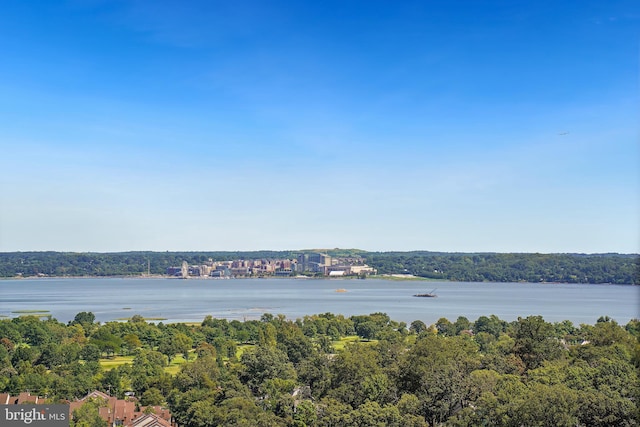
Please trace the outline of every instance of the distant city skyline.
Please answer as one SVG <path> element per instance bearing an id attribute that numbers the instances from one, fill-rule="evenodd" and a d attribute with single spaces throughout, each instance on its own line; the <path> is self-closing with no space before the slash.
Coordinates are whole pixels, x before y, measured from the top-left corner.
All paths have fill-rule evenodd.
<path id="1" fill-rule="evenodd" d="M 219 251 L 296 250 L 302 248 L 355 248 L 371 251 L 514 252 L 571 253 L 640 253 L 640 153 L 638 126 L 640 4 L 630 1 L 506 2 L 363 2 L 250 1 L 239 4 L 215 1 L 125 1 L 77 0 L 62 2 L 8 0 L 0 17 L 0 47 L 4 55 L 0 75 L 0 193 L 0 251 Z"/>

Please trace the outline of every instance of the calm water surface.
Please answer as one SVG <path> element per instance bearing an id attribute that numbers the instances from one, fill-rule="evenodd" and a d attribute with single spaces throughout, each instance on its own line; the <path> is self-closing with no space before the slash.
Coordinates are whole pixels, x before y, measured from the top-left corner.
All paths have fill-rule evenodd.
<path id="1" fill-rule="evenodd" d="M 593 324 L 599 316 L 607 315 L 622 324 L 640 316 L 640 286 L 551 284 L 388 281 L 375 279 L 359 280 L 232 279 L 228 280 L 198 279 L 187 280 L 163 279 L 83 278 L 79 279 L 29 279 L 0 281 L 0 316 L 15 317 L 20 310 L 48 310 L 53 317 L 63 322 L 71 321 L 79 311 L 92 311 L 101 322 L 129 317 L 136 313 L 146 317 L 166 318 L 165 322 L 200 322 L 208 315 L 221 318 L 244 320 L 257 319 L 264 313 L 283 314 L 292 320 L 306 315 L 328 312 L 349 316 L 384 311 L 394 320 L 409 322 L 421 320 L 429 324 L 444 316 L 452 321 L 462 315 L 474 322 L 479 316 L 494 314 L 507 321 L 530 315 L 541 315 L 549 322 L 569 320 L 576 324 L 586 323 Z M 414 298 L 413 294 L 432 291 L 435 287 L 438 298 Z M 347 292 L 335 292 L 342 288 Z"/>

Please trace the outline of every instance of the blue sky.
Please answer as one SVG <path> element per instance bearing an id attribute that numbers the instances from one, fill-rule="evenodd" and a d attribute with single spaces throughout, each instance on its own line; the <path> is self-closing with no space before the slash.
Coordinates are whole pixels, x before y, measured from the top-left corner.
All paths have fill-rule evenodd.
<path id="1" fill-rule="evenodd" d="M 0 251 L 252 250 L 343 247 L 376 251 L 403 250 L 525 252 L 640 252 L 639 108 L 640 6 L 634 1 L 321 1 L 44 1 L 4 1 L 0 18 L 0 143 L 1 154 Z"/>

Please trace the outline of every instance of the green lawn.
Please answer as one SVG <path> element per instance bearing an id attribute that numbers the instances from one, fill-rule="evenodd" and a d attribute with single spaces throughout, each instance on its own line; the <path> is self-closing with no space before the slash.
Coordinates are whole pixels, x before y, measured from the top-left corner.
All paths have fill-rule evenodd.
<path id="1" fill-rule="evenodd" d="M 183 356 L 181 355 L 176 355 L 172 360 L 170 364 L 165 368 L 165 372 L 170 373 L 168 374 L 174 375 L 178 373 L 181 365 L 185 364 L 186 362 Z M 195 355 L 191 354 L 190 357 L 190 361 L 194 361 Z"/>
<path id="2" fill-rule="evenodd" d="M 357 342 L 365 344 L 373 344 L 377 342 L 377 340 L 372 340 L 370 341 L 361 339 L 359 336 L 348 336 L 344 337 L 337 341 L 332 341 L 332 345 L 335 351 L 339 351 L 344 350 L 345 346 L 350 343 L 355 343 Z"/>
<path id="3" fill-rule="evenodd" d="M 133 364 L 134 356 L 116 356 L 111 358 L 101 358 L 99 362 L 104 370 L 110 370 L 122 365 L 127 364 Z M 168 374 L 174 375 L 178 373 L 181 365 L 187 362 L 182 355 L 176 355 L 172 360 L 170 364 L 164 369 Z M 193 361 L 196 356 L 192 353 L 190 356 L 190 361 Z"/>
<path id="4" fill-rule="evenodd" d="M 238 361 L 244 352 L 245 351 L 250 348 L 252 348 L 255 346 L 252 344 L 238 344 L 236 348 L 236 359 L 237 357 Z"/>
<path id="5" fill-rule="evenodd" d="M 119 366 L 126 364 L 132 364 L 133 362 L 134 356 L 116 356 L 109 358 L 101 358 L 99 362 L 103 369 L 110 370 Z"/>
<path id="6" fill-rule="evenodd" d="M 116 356 L 108 358 L 101 358 L 99 362 L 104 370 L 109 370 L 125 364 L 133 364 L 134 356 Z M 333 348 L 337 351 L 343 350 L 347 344 L 359 342 L 366 345 L 375 344 L 378 340 L 372 340 L 370 341 L 361 339 L 359 336 L 346 336 L 337 341 L 332 341 Z M 182 355 L 176 355 L 172 360 L 170 364 L 165 368 L 165 372 L 174 375 L 178 373 L 182 364 L 187 363 Z M 246 350 L 255 347 L 253 344 L 241 344 L 237 346 L 236 357 L 238 360 Z M 194 360 L 196 356 L 193 350 L 190 355 L 190 361 Z"/>
<path id="7" fill-rule="evenodd" d="M 126 364 L 133 364 L 134 356 L 112 356 L 114 357 L 101 358 L 99 362 L 101 366 L 104 370 L 110 370 Z M 355 335 L 344 337 L 337 341 L 332 341 L 332 345 L 335 351 L 342 351 L 347 344 L 359 342 L 366 345 L 375 344 L 377 340 L 366 341 Z M 180 371 L 180 366 L 187 363 L 182 355 L 176 355 L 168 366 L 164 370 L 171 375 L 175 375 Z M 236 357 L 239 360 L 243 353 L 249 349 L 256 346 L 252 344 L 240 344 L 237 346 Z M 192 349 L 189 361 L 193 361 L 196 357 L 195 353 Z"/>

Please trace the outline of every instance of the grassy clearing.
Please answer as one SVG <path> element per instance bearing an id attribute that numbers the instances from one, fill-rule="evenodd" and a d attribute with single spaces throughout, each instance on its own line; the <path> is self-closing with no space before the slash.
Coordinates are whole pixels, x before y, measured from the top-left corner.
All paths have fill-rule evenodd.
<path id="1" fill-rule="evenodd" d="M 181 365 L 182 365 L 186 363 L 186 361 L 182 355 L 176 355 L 172 360 L 169 366 L 165 367 L 165 372 L 170 373 L 168 374 L 174 375 L 178 373 Z M 195 356 L 194 355 L 190 355 L 190 361 L 193 361 Z"/>
<path id="2" fill-rule="evenodd" d="M 362 339 L 358 336 L 348 336 L 344 337 L 337 341 L 332 341 L 332 346 L 336 351 L 340 351 L 344 350 L 345 346 L 350 343 L 361 343 L 367 345 L 371 344 L 375 344 L 378 340 L 372 340 L 370 341 Z"/>
<path id="3" fill-rule="evenodd" d="M 132 364 L 133 362 L 134 356 L 115 356 L 110 358 L 101 358 L 99 362 L 101 366 L 104 370 L 110 370 L 119 366 L 126 364 Z"/>
<path id="4" fill-rule="evenodd" d="M 134 356 L 115 356 L 110 358 L 101 358 L 99 362 L 101 366 L 105 370 L 110 370 L 126 364 L 133 364 Z M 181 365 L 185 364 L 186 361 L 182 355 L 176 355 L 172 360 L 170 364 L 163 370 L 168 373 L 174 375 L 178 373 Z M 190 354 L 190 361 L 194 360 L 195 356 L 194 354 Z"/>
<path id="5" fill-rule="evenodd" d="M 242 355 L 246 350 L 254 347 L 254 345 L 252 344 L 239 344 L 241 345 L 237 345 L 236 352 L 236 358 L 239 360 Z"/>

